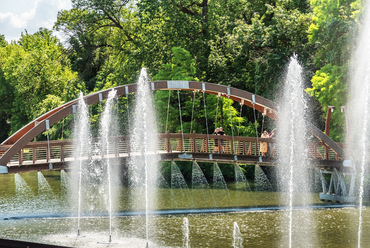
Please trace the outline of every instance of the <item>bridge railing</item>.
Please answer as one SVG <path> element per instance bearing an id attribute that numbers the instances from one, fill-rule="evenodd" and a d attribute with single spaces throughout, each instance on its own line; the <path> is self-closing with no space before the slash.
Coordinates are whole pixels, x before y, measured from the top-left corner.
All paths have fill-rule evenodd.
<path id="1" fill-rule="evenodd" d="M 238 155 L 261 156 L 260 149 L 261 142 L 268 142 L 268 151 L 267 156 L 276 156 L 279 152 L 277 149 L 271 150 L 274 139 L 258 138 L 258 143 L 256 137 L 228 136 L 222 136 L 192 133 L 193 134 L 170 133 L 166 132 L 158 135 L 159 140 L 158 145 L 158 153 L 216 153 L 218 149 L 221 153 Z M 39 163 L 45 163 L 59 161 L 73 161 L 79 157 L 96 156 L 100 156 L 101 143 L 99 139 L 93 139 L 91 152 L 83 151 L 78 156 L 73 153 L 73 140 L 48 141 L 36 142 L 30 142 L 17 154 L 12 159 L 8 165 L 29 165 Z M 108 156 L 121 157 L 129 156 L 133 152 L 138 152 L 130 149 L 129 136 L 120 136 L 111 139 Z M 309 157 L 315 159 L 341 160 L 333 150 L 329 150 L 328 154 L 325 153 L 325 144 L 318 142 L 311 142 L 309 145 Z"/>
<path id="2" fill-rule="evenodd" d="M 159 150 L 164 150 L 169 153 L 176 152 L 189 152 L 210 153 L 214 153 L 219 151 L 219 153 L 232 154 L 237 154 L 259 156 L 260 142 L 262 141 L 270 143 L 275 142 L 270 139 L 258 139 L 259 142 L 257 142 L 257 138 L 253 137 L 231 136 L 221 136 L 210 134 L 199 134 L 195 133 L 190 134 L 172 133 L 165 133 L 159 135 Z"/>

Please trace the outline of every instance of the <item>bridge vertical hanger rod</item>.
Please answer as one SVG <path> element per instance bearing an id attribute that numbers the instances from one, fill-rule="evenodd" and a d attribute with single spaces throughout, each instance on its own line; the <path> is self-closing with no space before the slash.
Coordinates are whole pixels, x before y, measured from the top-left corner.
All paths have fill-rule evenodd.
<path id="1" fill-rule="evenodd" d="M 242 99 L 240 103 L 240 113 L 239 120 L 238 133 L 238 137 L 240 134 L 240 130 L 241 120 L 242 112 L 242 108 L 244 104 L 244 100 Z"/>
<path id="2" fill-rule="evenodd" d="M 204 106 L 206 121 L 206 125 L 207 137 L 207 141 L 206 145 L 207 153 L 209 152 L 209 138 L 208 123 L 207 115 L 206 106 L 205 90 L 205 86 L 204 88 L 203 93 Z"/>
<path id="3" fill-rule="evenodd" d="M 182 120 L 181 105 L 180 99 L 179 88 L 178 90 L 178 102 L 179 106 L 180 122 L 181 126 L 182 142 L 182 146 L 181 153 L 184 149 L 185 152 L 184 141 L 183 127 Z"/>
<path id="4" fill-rule="evenodd" d="M 191 120 L 190 133 L 192 133 L 192 128 L 193 124 L 192 126 L 193 122 L 194 111 L 195 99 L 195 95 L 196 91 L 194 89 L 193 94 L 193 100 L 192 111 Z"/>
<path id="5" fill-rule="evenodd" d="M 232 141 L 231 149 L 231 153 L 234 154 L 234 138 L 233 129 L 233 125 L 231 111 L 230 100 L 230 96 L 228 96 L 229 109 L 230 121 L 231 125 Z"/>
<path id="6" fill-rule="evenodd" d="M 221 95 L 221 93 L 218 93 L 217 98 L 217 102 L 216 113 L 215 128 L 216 130 L 217 126 L 218 112 L 219 103 L 219 99 Z"/>
<path id="7" fill-rule="evenodd" d="M 257 149 L 258 143 L 258 137 L 257 122 L 255 107 L 255 96 L 256 95 L 252 94 L 252 102 L 253 106 L 254 120 L 255 124 L 256 140 L 256 144 L 255 144 L 259 158 L 259 162 L 262 162 L 262 157 L 260 155 L 260 151 L 261 150 Z"/>
<path id="8" fill-rule="evenodd" d="M 264 121 L 266 114 L 266 108 L 264 108 L 264 110 L 262 114 L 263 118 L 261 128 L 261 135 L 262 133 L 264 130 L 263 131 L 264 125 Z"/>
<path id="9" fill-rule="evenodd" d="M 49 169 L 50 169 L 54 168 L 52 166 L 50 155 L 51 154 L 50 151 L 50 145 L 49 136 L 50 124 L 48 119 L 46 120 L 45 121 L 46 128 L 47 134 L 47 140 L 48 144 L 47 149 L 47 162 L 49 162 Z"/>
<path id="10" fill-rule="evenodd" d="M 166 126 L 165 132 L 167 132 L 168 128 L 169 111 L 170 103 L 171 90 L 167 91 L 169 92 L 168 95 L 168 102 L 167 111 Z"/>

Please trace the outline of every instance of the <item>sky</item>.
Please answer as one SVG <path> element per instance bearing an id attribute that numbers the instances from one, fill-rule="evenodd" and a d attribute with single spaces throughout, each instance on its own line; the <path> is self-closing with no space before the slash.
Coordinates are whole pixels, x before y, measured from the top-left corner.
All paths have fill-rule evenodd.
<path id="1" fill-rule="evenodd" d="M 26 30 L 30 34 L 35 33 L 41 27 L 52 29 L 55 21 L 57 20 L 58 11 L 63 9 L 68 10 L 71 8 L 71 0 L 0 0 L 0 35 L 4 35 L 6 40 L 9 42 L 13 40 L 17 40 L 21 37 L 21 33 Z M 60 39 L 64 39 L 60 34 L 55 33 Z"/>

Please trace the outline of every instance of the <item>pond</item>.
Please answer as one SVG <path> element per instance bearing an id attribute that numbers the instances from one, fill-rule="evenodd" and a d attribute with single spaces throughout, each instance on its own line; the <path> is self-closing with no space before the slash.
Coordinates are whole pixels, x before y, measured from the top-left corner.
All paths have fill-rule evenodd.
<path id="1" fill-rule="evenodd" d="M 67 173 L 58 171 L 48 171 L 43 173 L 31 172 L 18 175 L 1 175 L 0 222 L 1 233 L 0 238 L 28 241 L 77 247 L 145 247 L 146 227 L 143 209 L 138 208 L 129 200 L 132 190 L 121 185 L 117 191 L 118 196 L 112 224 L 112 242 L 108 243 L 109 220 L 104 201 L 96 196 L 98 192 L 92 186 L 90 193 L 85 193 L 95 202 L 84 208 L 81 220 L 81 235 L 77 238 L 77 220 L 73 204 L 68 195 L 68 185 L 64 181 Z M 234 223 L 238 224 L 243 247 L 287 247 L 289 210 L 280 203 L 284 193 L 279 192 L 246 190 L 246 186 L 236 183 L 228 183 L 228 189 L 204 189 L 179 189 L 161 188 L 157 190 L 156 209 L 151 209 L 149 220 L 149 247 L 208 247 L 234 247 Z M 320 201 L 317 192 L 309 196 L 303 194 L 295 199 L 292 215 L 292 247 L 357 247 L 358 217 L 358 209 L 350 205 L 344 205 Z M 363 213 L 363 228 L 362 247 L 370 247 L 370 237 L 366 235 L 370 230 L 370 210 L 364 206 Z M 189 240 L 186 245 L 184 241 L 184 217 L 188 220 Z M 301 206 L 299 197 L 309 197 L 313 198 L 311 206 Z M 309 236 L 311 240 L 304 239 L 303 235 Z M 253 181 L 247 184 L 253 189 Z"/>

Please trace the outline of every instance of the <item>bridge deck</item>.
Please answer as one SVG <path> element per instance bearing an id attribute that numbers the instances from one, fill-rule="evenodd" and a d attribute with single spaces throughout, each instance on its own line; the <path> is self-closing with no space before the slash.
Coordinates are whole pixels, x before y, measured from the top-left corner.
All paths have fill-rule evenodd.
<path id="1" fill-rule="evenodd" d="M 158 151 L 155 155 L 158 160 L 194 160 L 203 162 L 238 163 L 267 165 L 271 166 L 275 165 L 275 155 L 279 153 L 270 149 L 267 156 L 261 157 L 259 150 L 260 142 L 267 142 L 270 146 L 274 143 L 274 139 L 258 139 L 254 137 L 242 137 L 222 136 L 224 153 L 215 153 L 215 139 L 221 136 L 198 134 L 174 134 L 166 133 L 164 134 L 159 134 L 159 140 Z M 16 155 L 12 159 L 7 165 L 9 173 L 16 172 L 36 170 L 59 169 L 67 168 L 69 163 L 81 158 L 73 158 L 73 140 L 30 142 Z M 322 167 L 327 169 L 338 168 L 342 165 L 342 161 L 332 150 L 329 154 L 329 158 L 325 159 L 325 147 L 322 143 L 319 142 L 310 144 L 309 153 L 310 165 Z M 113 159 L 118 159 L 122 162 L 127 161 L 130 157 L 138 155 L 138 153 L 130 150 L 128 137 L 123 136 L 113 138 L 109 149 L 109 154 L 104 157 Z M 92 146 L 98 148 L 100 144 L 99 140 L 95 139 Z M 101 159 L 102 155 L 90 155 L 90 158 L 97 159 Z M 89 159 L 87 155 L 82 157 L 83 160 Z M 218 142 L 219 150 L 221 150 L 221 142 Z"/>
<path id="2" fill-rule="evenodd" d="M 262 157 L 251 155 L 241 155 L 208 153 L 188 153 L 176 152 L 168 153 L 164 151 L 160 151 L 156 156 L 159 161 L 169 161 L 173 160 L 182 161 L 193 161 L 215 163 L 213 162 L 224 163 L 258 164 L 265 166 L 275 166 L 276 162 L 274 157 Z M 60 159 L 40 160 L 35 163 L 31 161 L 25 161 L 21 166 L 16 162 L 8 163 L 8 173 L 15 173 L 31 171 L 56 170 L 68 169 L 74 161 L 80 161 L 79 159 L 67 158 L 62 162 Z M 318 167 L 328 170 L 332 170 L 334 167 L 338 169 L 342 167 L 342 161 L 330 160 L 309 160 L 308 164 L 309 166 Z M 103 158 L 115 160 L 120 164 L 128 163 L 133 154 L 129 156 L 126 152 L 125 154 L 121 154 L 117 157 L 113 155 L 106 156 Z M 102 156 L 93 156 L 92 159 L 102 159 Z M 87 157 L 83 157 L 82 160 L 87 160 Z"/>

